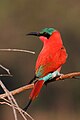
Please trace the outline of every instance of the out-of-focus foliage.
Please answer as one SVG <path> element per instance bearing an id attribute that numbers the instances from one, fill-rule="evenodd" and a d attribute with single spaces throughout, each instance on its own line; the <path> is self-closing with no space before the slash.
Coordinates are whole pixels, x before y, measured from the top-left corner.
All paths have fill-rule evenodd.
<path id="1" fill-rule="evenodd" d="M 74 71 L 80 71 L 80 1 L 78 0 L 67 0 L 42 0 L 44 1 L 38 0 L 13 0 L 15 1 L 9 0 L 1 0 L 0 3 L 0 48 L 15 48 L 31 50 L 36 51 L 36 55 L 21 53 L 0 52 L 0 64 L 4 65 L 5 66 L 10 70 L 13 75 L 13 78 L 1 78 L 2 80 L 9 90 L 12 90 L 23 85 L 27 84 L 29 81 L 34 75 L 35 63 L 38 55 L 42 47 L 42 43 L 41 42 L 38 38 L 25 36 L 26 33 L 33 31 L 39 31 L 43 28 L 48 27 L 53 27 L 60 31 L 63 41 L 68 53 L 68 58 L 66 63 L 63 67 L 62 69 L 62 73 L 66 73 Z M 29 110 L 29 111 L 36 120 L 54 120 L 52 119 L 59 120 L 79 120 L 80 118 L 80 81 L 78 80 L 67 80 L 65 81 L 49 84 L 47 88 L 47 90 L 45 86 L 42 90 L 39 96 L 33 103 Z M 13 117 L 9 108 L 4 105 L 5 106 L 0 106 L 0 120 L 11 119 L 13 120 Z M 24 107 L 26 103 L 28 100 L 29 91 L 20 94 L 15 97 L 21 107 Z M 0 70 L 0 74 L 4 73 L 4 72 L 1 68 Z M 1 94 L 1 89 L 0 92 Z"/>

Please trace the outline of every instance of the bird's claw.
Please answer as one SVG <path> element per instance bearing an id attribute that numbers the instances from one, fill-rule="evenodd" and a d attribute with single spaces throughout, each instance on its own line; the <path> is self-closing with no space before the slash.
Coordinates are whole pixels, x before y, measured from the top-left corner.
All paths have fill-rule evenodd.
<path id="1" fill-rule="evenodd" d="M 59 78 L 62 79 L 62 76 L 65 74 L 60 74 Z"/>

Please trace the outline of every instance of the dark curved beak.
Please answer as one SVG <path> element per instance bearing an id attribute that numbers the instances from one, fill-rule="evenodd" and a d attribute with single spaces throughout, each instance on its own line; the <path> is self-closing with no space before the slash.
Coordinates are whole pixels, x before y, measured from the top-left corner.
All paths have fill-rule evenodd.
<path id="1" fill-rule="evenodd" d="M 29 35 L 38 36 L 40 36 L 42 35 L 38 32 L 31 32 L 25 35 Z"/>

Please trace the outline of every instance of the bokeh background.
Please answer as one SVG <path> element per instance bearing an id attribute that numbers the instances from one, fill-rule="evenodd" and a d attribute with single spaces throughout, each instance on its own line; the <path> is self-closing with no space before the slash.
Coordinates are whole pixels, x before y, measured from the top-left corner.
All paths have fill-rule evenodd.
<path id="1" fill-rule="evenodd" d="M 33 31 L 39 31 L 43 28 L 48 27 L 53 27 L 60 31 L 63 41 L 68 53 L 68 58 L 66 63 L 63 67 L 62 69 L 62 73 L 67 73 L 75 71 L 80 71 L 80 1 L 78 0 L 42 0 L 44 1 L 38 0 L 1 0 L 0 3 L 0 48 L 14 48 L 31 50 L 36 52 L 36 56 L 28 53 L 22 53 L 4 52 L 0 52 L 0 64 L 8 68 L 13 75 L 13 77 L 12 78 L 8 77 L 4 78 L 2 77 L 0 78 L 8 89 L 11 90 L 15 89 L 28 83 L 31 78 L 33 78 L 34 74 L 35 63 L 38 55 L 42 47 L 42 43 L 41 42 L 38 38 L 34 37 L 28 37 L 24 35 L 27 33 Z M 33 102 L 28 111 L 32 117 L 36 120 L 80 120 L 80 80 L 76 80 L 74 79 L 72 80 L 68 79 L 68 80 L 56 82 L 48 85 L 47 88 L 44 86 L 38 98 Z M 0 120 L 10 120 L 8 119 L 14 120 L 13 114 L 11 108 L 5 105 L 0 105 Z M 15 95 L 15 100 L 16 99 L 20 107 L 23 108 L 28 100 L 28 97 L 31 90 L 23 92 L 17 95 Z M 0 74 L 5 73 L 5 71 L 0 68 Z M 0 93 L 4 92 L 0 88 Z M 19 118 L 19 120 L 22 120 L 22 118 Z"/>

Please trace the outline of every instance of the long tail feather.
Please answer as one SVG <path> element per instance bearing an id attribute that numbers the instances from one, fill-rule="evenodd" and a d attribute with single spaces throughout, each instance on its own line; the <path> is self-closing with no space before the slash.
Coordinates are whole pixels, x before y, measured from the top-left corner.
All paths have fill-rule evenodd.
<path id="1" fill-rule="evenodd" d="M 32 101 L 32 99 L 30 99 L 27 105 L 23 110 L 26 111 L 27 111 L 27 110 L 30 105 Z"/>
<path id="2" fill-rule="evenodd" d="M 44 83 L 44 80 L 40 80 L 36 82 L 32 91 L 29 97 L 30 99 L 34 100 L 38 95 Z"/>
<path id="3" fill-rule="evenodd" d="M 36 82 L 32 91 L 31 92 L 30 96 L 29 97 L 30 100 L 27 105 L 23 110 L 25 110 L 26 111 L 30 105 L 33 100 L 37 97 L 44 83 L 44 80 L 40 80 Z"/>

